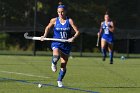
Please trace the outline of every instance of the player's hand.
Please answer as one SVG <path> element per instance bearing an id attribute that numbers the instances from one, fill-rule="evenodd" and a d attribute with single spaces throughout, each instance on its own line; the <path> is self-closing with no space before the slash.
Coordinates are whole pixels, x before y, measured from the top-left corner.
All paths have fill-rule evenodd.
<path id="1" fill-rule="evenodd" d="M 68 42 L 74 42 L 74 37 L 70 38 L 69 37 Z"/>
<path id="2" fill-rule="evenodd" d="M 40 41 L 44 41 L 44 38 L 46 37 L 42 36 L 41 37 Z"/>

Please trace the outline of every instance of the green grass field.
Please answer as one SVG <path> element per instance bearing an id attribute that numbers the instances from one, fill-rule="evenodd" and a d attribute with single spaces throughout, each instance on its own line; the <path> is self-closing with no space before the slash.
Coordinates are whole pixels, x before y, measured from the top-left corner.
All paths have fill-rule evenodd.
<path id="1" fill-rule="evenodd" d="M 122 60 L 119 58 L 115 58 L 114 60 L 114 64 L 112 65 L 109 64 L 109 59 L 106 60 L 106 62 L 102 62 L 101 58 L 89 57 L 76 57 L 72 59 L 69 59 L 69 62 L 67 68 L 67 73 L 63 81 L 63 84 L 67 87 L 61 88 L 56 88 L 57 84 L 56 82 L 59 70 L 55 73 L 52 72 L 50 68 L 51 65 L 50 60 L 51 62 L 51 57 L 43 56 L 35 56 L 37 57 L 29 56 L 19 56 L 1 55 L 0 58 L 0 93 L 140 93 L 140 59 L 130 59 Z M 42 88 L 38 88 L 36 83 L 41 83 L 45 85 Z M 60 61 L 58 64 L 58 69 L 60 66 Z"/>

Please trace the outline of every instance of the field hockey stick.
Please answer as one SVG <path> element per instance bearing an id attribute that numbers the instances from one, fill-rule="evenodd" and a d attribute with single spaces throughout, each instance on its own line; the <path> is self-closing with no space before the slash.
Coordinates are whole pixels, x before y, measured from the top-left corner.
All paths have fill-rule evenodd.
<path id="1" fill-rule="evenodd" d="M 64 42 L 68 42 L 68 40 L 62 39 L 50 38 L 43 38 L 43 40 L 55 41 Z M 33 36 L 32 38 L 32 36 L 28 36 L 28 35 L 27 31 L 24 35 L 25 38 L 28 39 L 37 40 L 41 40 L 41 37 L 37 37 Z"/>
<path id="2" fill-rule="evenodd" d="M 100 36 L 98 35 L 96 44 L 97 48 L 99 46 L 99 42 Z"/>

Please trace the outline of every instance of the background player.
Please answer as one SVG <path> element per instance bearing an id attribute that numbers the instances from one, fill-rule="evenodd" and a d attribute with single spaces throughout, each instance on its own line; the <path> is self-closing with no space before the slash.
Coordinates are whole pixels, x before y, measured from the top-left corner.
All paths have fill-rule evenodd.
<path id="1" fill-rule="evenodd" d="M 111 21 L 108 13 L 107 12 L 104 16 L 104 21 L 102 22 L 101 23 L 100 31 L 98 33 L 98 37 L 101 36 L 101 50 L 103 54 L 103 60 L 104 62 L 107 55 L 106 54 L 106 47 L 108 46 L 109 53 L 110 59 L 110 64 L 113 64 L 113 38 L 114 40 L 113 36 L 114 28 L 114 23 Z M 101 35 L 102 33 L 102 37 Z"/>
<path id="2" fill-rule="evenodd" d="M 54 18 L 51 19 L 49 24 L 48 25 L 45 30 L 45 32 L 43 36 L 41 36 L 43 42 L 43 38 L 45 38 L 48 34 L 49 31 L 51 27 L 54 27 L 53 32 L 54 30 L 54 33 L 53 38 L 64 39 L 68 39 L 69 42 L 59 42 L 55 42 L 53 41 L 51 46 L 53 51 L 52 64 L 52 66 L 51 67 L 53 72 L 56 72 L 57 70 L 57 62 L 60 58 L 61 62 L 61 66 L 59 74 L 57 81 L 58 85 L 58 87 L 63 87 L 62 80 L 64 77 L 66 73 L 66 67 L 68 60 L 69 54 L 71 50 L 71 44 L 70 42 L 72 42 L 78 37 L 79 33 L 79 32 L 75 24 L 74 25 L 74 21 L 70 18 L 66 16 L 66 9 L 65 5 L 62 5 L 62 3 L 59 3 L 59 5 L 57 9 L 58 17 Z M 72 31 L 71 30 L 72 27 L 75 33 L 72 37 L 71 35 Z"/>

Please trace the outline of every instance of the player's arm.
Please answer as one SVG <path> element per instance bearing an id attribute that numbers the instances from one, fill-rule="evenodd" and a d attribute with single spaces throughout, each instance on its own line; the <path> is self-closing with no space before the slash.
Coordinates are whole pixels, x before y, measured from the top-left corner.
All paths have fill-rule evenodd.
<path id="1" fill-rule="evenodd" d="M 109 29 L 109 31 L 114 32 L 115 28 L 114 25 L 115 24 L 111 21 Z"/>
<path id="2" fill-rule="evenodd" d="M 103 22 L 101 22 L 100 28 L 98 33 L 97 34 L 99 38 L 102 32 L 102 26 Z"/>
<path id="3" fill-rule="evenodd" d="M 75 32 L 74 36 L 68 40 L 71 42 L 73 42 L 75 39 L 76 38 L 78 37 L 80 33 L 77 27 L 72 19 L 69 19 L 70 24 Z"/>
<path id="4" fill-rule="evenodd" d="M 44 37 L 45 38 L 48 34 L 52 26 L 54 26 L 56 19 L 57 18 L 52 18 L 47 26 L 46 25 L 45 31 L 43 36 L 41 36 L 41 40 L 42 42 Z"/>

